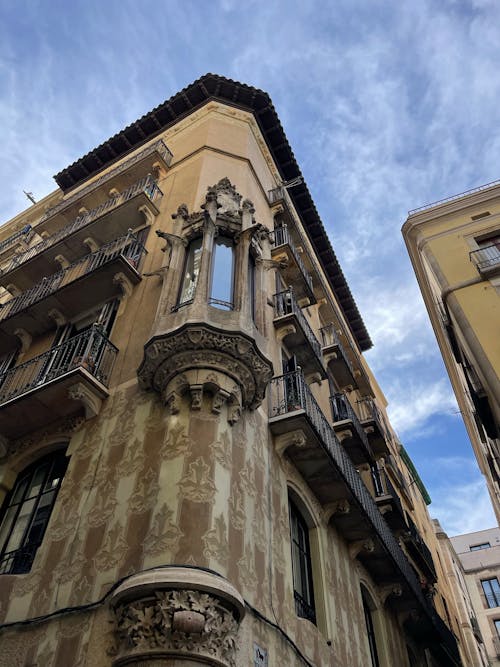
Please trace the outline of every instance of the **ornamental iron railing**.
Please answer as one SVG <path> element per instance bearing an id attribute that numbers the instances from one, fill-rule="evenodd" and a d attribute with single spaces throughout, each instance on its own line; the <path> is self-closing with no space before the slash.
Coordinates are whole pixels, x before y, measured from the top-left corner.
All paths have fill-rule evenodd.
<path id="1" fill-rule="evenodd" d="M 145 193 L 151 201 L 154 201 L 163 195 L 152 176 L 148 175 L 131 186 L 122 192 L 110 198 L 99 206 L 79 216 L 72 222 L 45 239 L 41 241 L 25 252 L 14 257 L 6 269 L 4 273 L 7 273 L 17 267 L 53 246 L 60 241 L 68 237 L 76 231 L 83 228 L 103 215 L 117 207 L 141 193 Z"/>
<path id="2" fill-rule="evenodd" d="M 91 328 L 71 338 L 63 343 L 28 361 L 5 372 L 0 375 L 0 407 L 7 402 L 24 394 L 47 384 L 78 368 L 83 368 L 102 384 L 107 387 L 118 350 L 108 339 L 98 324 L 94 324 Z"/>
<path id="3" fill-rule="evenodd" d="M 317 358 L 322 361 L 322 351 L 321 346 L 313 331 L 296 300 L 292 288 L 288 289 L 273 295 L 274 311 L 275 318 L 293 314 L 297 319 L 309 344 L 313 350 Z"/>
<path id="4" fill-rule="evenodd" d="M 357 416 L 345 394 L 341 393 L 336 393 L 330 397 L 333 421 L 336 422 L 347 420 L 351 421 L 358 436 L 365 446 L 367 451 L 371 451 L 368 438 Z"/>
<path id="5" fill-rule="evenodd" d="M 34 234 L 34 231 L 30 224 L 26 226 L 16 232 L 1 242 L 0 243 L 0 253 L 2 252 L 12 245 L 20 240 L 26 243 L 28 243 Z"/>
<path id="6" fill-rule="evenodd" d="M 500 246 L 497 244 L 493 244 L 489 246 L 480 248 L 477 250 L 470 252 L 470 259 L 476 266 L 479 272 L 482 273 L 487 272 L 497 267 L 500 268 Z"/>
<path id="7" fill-rule="evenodd" d="M 270 385 L 270 418 L 284 415 L 288 413 L 303 410 L 310 425 L 314 431 L 323 450 L 345 483 L 357 504 L 372 527 L 384 548 L 401 574 L 409 588 L 439 635 L 441 642 L 459 664 L 458 648 L 453 634 L 424 596 L 421 586 L 410 564 L 389 527 L 383 518 L 375 502 L 356 469 L 342 448 L 333 430 L 311 392 L 301 372 L 295 371 L 272 379 Z"/>
<path id="8" fill-rule="evenodd" d="M 44 279 L 19 295 L 0 305 L 0 321 L 3 321 L 41 301 L 61 288 L 121 256 L 134 268 L 138 270 L 141 258 L 146 251 L 143 245 L 133 235 L 129 234 L 113 241 L 103 246 L 97 251 L 84 257 L 66 268 Z"/>
<path id="9" fill-rule="evenodd" d="M 374 484 L 375 496 L 378 498 L 385 496 L 391 496 L 401 516 L 405 518 L 405 513 L 399 496 L 386 471 L 382 469 L 378 469 L 374 465 L 371 469 L 372 480 Z"/>
<path id="10" fill-rule="evenodd" d="M 436 574 L 435 566 L 431 552 L 421 535 L 413 520 L 407 515 L 408 531 L 409 537 L 419 553 L 432 572 Z"/>
<path id="11" fill-rule="evenodd" d="M 125 171 L 151 154 L 156 152 L 161 156 L 165 163 L 169 166 L 173 157 L 171 152 L 161 139 L 145 148 L 141 151 L 114 168 L 108 171 L 100 177 L 75 193 L 47 210 L 38 223 L 43 222 L 54 215 L 60 212 L 75 202 L 81 199 L 98 188 L 104 183 Z"/>
<path id="12" fill-rule="evenodd" d="M 290 249 L 296 263 L 300 270 L 311 293 L 313 292 L 313 284 L 312 277 L 308 272 L 305 266 L 298 250 L 294 242 L 291 234 L 286 224 L 283 224 L 273 230 L 270 234 L 270 241 L 276 248 L 287 245 Z"/>

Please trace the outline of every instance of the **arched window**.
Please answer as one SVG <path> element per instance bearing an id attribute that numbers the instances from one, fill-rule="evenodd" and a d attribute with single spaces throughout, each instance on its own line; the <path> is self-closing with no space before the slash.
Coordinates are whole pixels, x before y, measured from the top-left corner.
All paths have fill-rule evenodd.
<path id="1" fill-rule="evenodd" d="M 377 649 L 375 629 L 373 619 L 373 604 L 369 595 L 363 586 L 361 590 L 364 615 L 367 635 L 371 659 L 371 667 L 379 667 L 379 661 Z"/>
<path id="2" fill-rule="evenodd" d="M 210 296 L 209 303 L 214 306 L 226 310 L 233 310 L 234 258 L 232 239 L 222 236 L 218 236 L 215 241 L 212 265 L 212 274 Z"/>
<path id="3" fill-rule="evenodd" d="M 193 301 L 200 271 L 202 251 L 202 246 L 203 240 L 201 236 L 192 240 L 188 246 L 179 296 L 178 303 L 178 307 Z"/>
<path id="4" fill-rule="evenodd" d="M 290 498 L 289 506 L 293 579 L 294 595 L 296 612 L 299 617 L 305 618 L 316 624 L 316 614 L 315 610 L 310 546 L 309 537 L 309 529 L 306 522 L 296 506 Z"/>
<path id="5" fill-rule="evenodd" d="M 64 453 L 60 451 L 38 461 L 26 469 L 19 475 L 13 488 L 6 499 L 0 515 L 0 574 L 17 574 L 29 572 L 48 523 L 67 465 L 67 460 Z"/>

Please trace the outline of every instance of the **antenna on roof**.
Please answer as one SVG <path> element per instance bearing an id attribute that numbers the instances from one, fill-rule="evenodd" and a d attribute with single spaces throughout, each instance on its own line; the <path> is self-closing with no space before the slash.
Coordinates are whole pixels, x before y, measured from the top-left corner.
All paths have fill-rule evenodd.
<path id="1" fill-rule="evenodd" d="M 35 198 L 32 192 L 26 192 L 24 189 L 23 191 L 24 193 L 29 200 L 34 204 L 36 204 L 37 203 Z"/>
<path id="2" fill-rule="evenodd" d="M 282 185 L 283 188 L 288 189 L 294 187 L 303 183 L 303 176 L 299 176 L 295 178 L 285 182 Z"/>

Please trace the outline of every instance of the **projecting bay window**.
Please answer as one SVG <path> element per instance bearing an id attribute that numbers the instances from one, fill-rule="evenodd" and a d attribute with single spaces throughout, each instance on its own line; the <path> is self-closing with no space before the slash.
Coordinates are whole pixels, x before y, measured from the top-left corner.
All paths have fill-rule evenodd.
<path id="1" fill-rule="evenodd" d="M 58 452 L 36 462 L 19 475 L 13 488 L 7 497 L 0 518 L 0 574 L 22 574 L 30 571 L 36 552 L 42 541 L 67 465 L 67 460 L 64 452 Z"/>
<path id="2" fill-rule="evenodd" d="M 293 502 L 289 499 L 289 508 L 291 541 L 292 561 L 293 581 L 295 605 L 297 616 L 304 618 L 316 624 L 316 617 L 314 601 L 311 555 L 309 539 L 309 529 L 304 519 Z"/>
<path id="3" fill-rule="evenodd" d="M 234 261 L 233 240 L 227 237 L 219 236 L 215 240 L 212 261 L 212 267 L 211 286 L 209 302 L 211 305 L 224 310 L 232 310 L 234 302 L 233 295 L 234 273 Z"/>

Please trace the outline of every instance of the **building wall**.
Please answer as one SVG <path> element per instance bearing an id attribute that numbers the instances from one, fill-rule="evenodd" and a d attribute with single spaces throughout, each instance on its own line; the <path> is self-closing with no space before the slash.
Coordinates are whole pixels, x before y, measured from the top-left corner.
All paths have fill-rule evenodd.
<path id="1" fill-rule="evenodd" d="M 212 101 L 161 134 L 175 157 L 171 167 L 159 171 L 157 182 L 163 193 L 158 214 L 144 213 L 150 227 L 140 282 L 134 286 L 119 278 L 123 290 L 110 341 L 119 349 L 106 397 L 101 404 L 82 390 L 82 409 L 69 420 L 50 423 L 6 444 L 1 470 L 4 495 L 27 465 L 58 446 L 67 446 L 68 467 L 42 543 L 28 574 L 1 574 L 0 599 L 2 642 L 0 665 L 136 665 L 253 664 L 255 645 L 268 652 L 268 663 L 363 666 L 371 664 L 360 586 L 371 603 L 380 667 L 409 666 L 407 644 L 414 650 L 416 665 L 443 664 L 432 647 L 424 649 L 407 629 L 408 609 L 424 604 L 406 580 L 383 582 L 383 571 L 397 571 L 376 537 L 346 540 L 342 516 L 359 511 L 351 497 L 321 503 L 328 493 L 299 473 L 300 447 L 309 445 L 300 425 L 279 434 L 268 427 L 273 407 L 270 388 L 264 401 L 257 396 L 272 374 L 281 375 L 281 348 L 294 352 L 296 331 L 276 328 L 271 298 L 276 288 L 276 273 L 284 267 L 272 259 L 269 237 L 277 210 L 269 205 L 266 192 L 277 185 L 278 172 L 252 114 Z M 401 505 L 425 536 L 435 557 L 437 546 L 422 495 L 414 490 L 384 409 L 385 400 L 364 361 L 295 210 L 290 212 L 302 243 L 302 258 L 314 276 L 316 303 L 302 309 L 315 332 L 333 318 L 353 362 L 364 372 L 385 424 L 386 454 L 379 462 L 399 490 Z M 228 312 L 211 307 L 198 295 L 187 307 L 175 309 L 190 224 L 210 235 L 214 229 L 236 229 L 238 308 Z M 288 500 L 290 494 L 309 526 L 317 625 L 297 616 L 294 606 Z M 258 250 L 255 325 L 252 321 L 243 250 L 253 243 Z M 308 379 L 320 406 L 329 415 L 329 386 L 324 373 L 311 372 Z M 55 331 L 26 343 L 17 364 L 32 359 L 49 347 Z M 55 194 L 29 210 L 30 221 L 58 200 Z M 167 650 L 157 636 L 166 633 L 165 618 L 177 632 Z M 416 573 L 420 566 L 406 546 L 404 530 L 395 532 Z M 362 418 L 361 390 L 352 390 L 349 399 Z M 370 469 L 365 463 L 358 472 L 373 492 Z M 3 230 L 6 237 L 25 220 L 20 216 Z M 198 335 L 210 339 L 210 353 L 200 350 Z M 203 262 L 207 263 L 212 248 L 206 242 Z M 238 355 L 228 332 L 236 334 Z M 183 345 L 193 345 L 189 356 L 184 355 Z M 252 370 L 254 379 L 237 375 Z M 126 171 L 115 182 L 126 183 Z M 253 380 L 258 387 L 252 403 Z M 372 551 L 380 563 L 369 560 Z"/>

